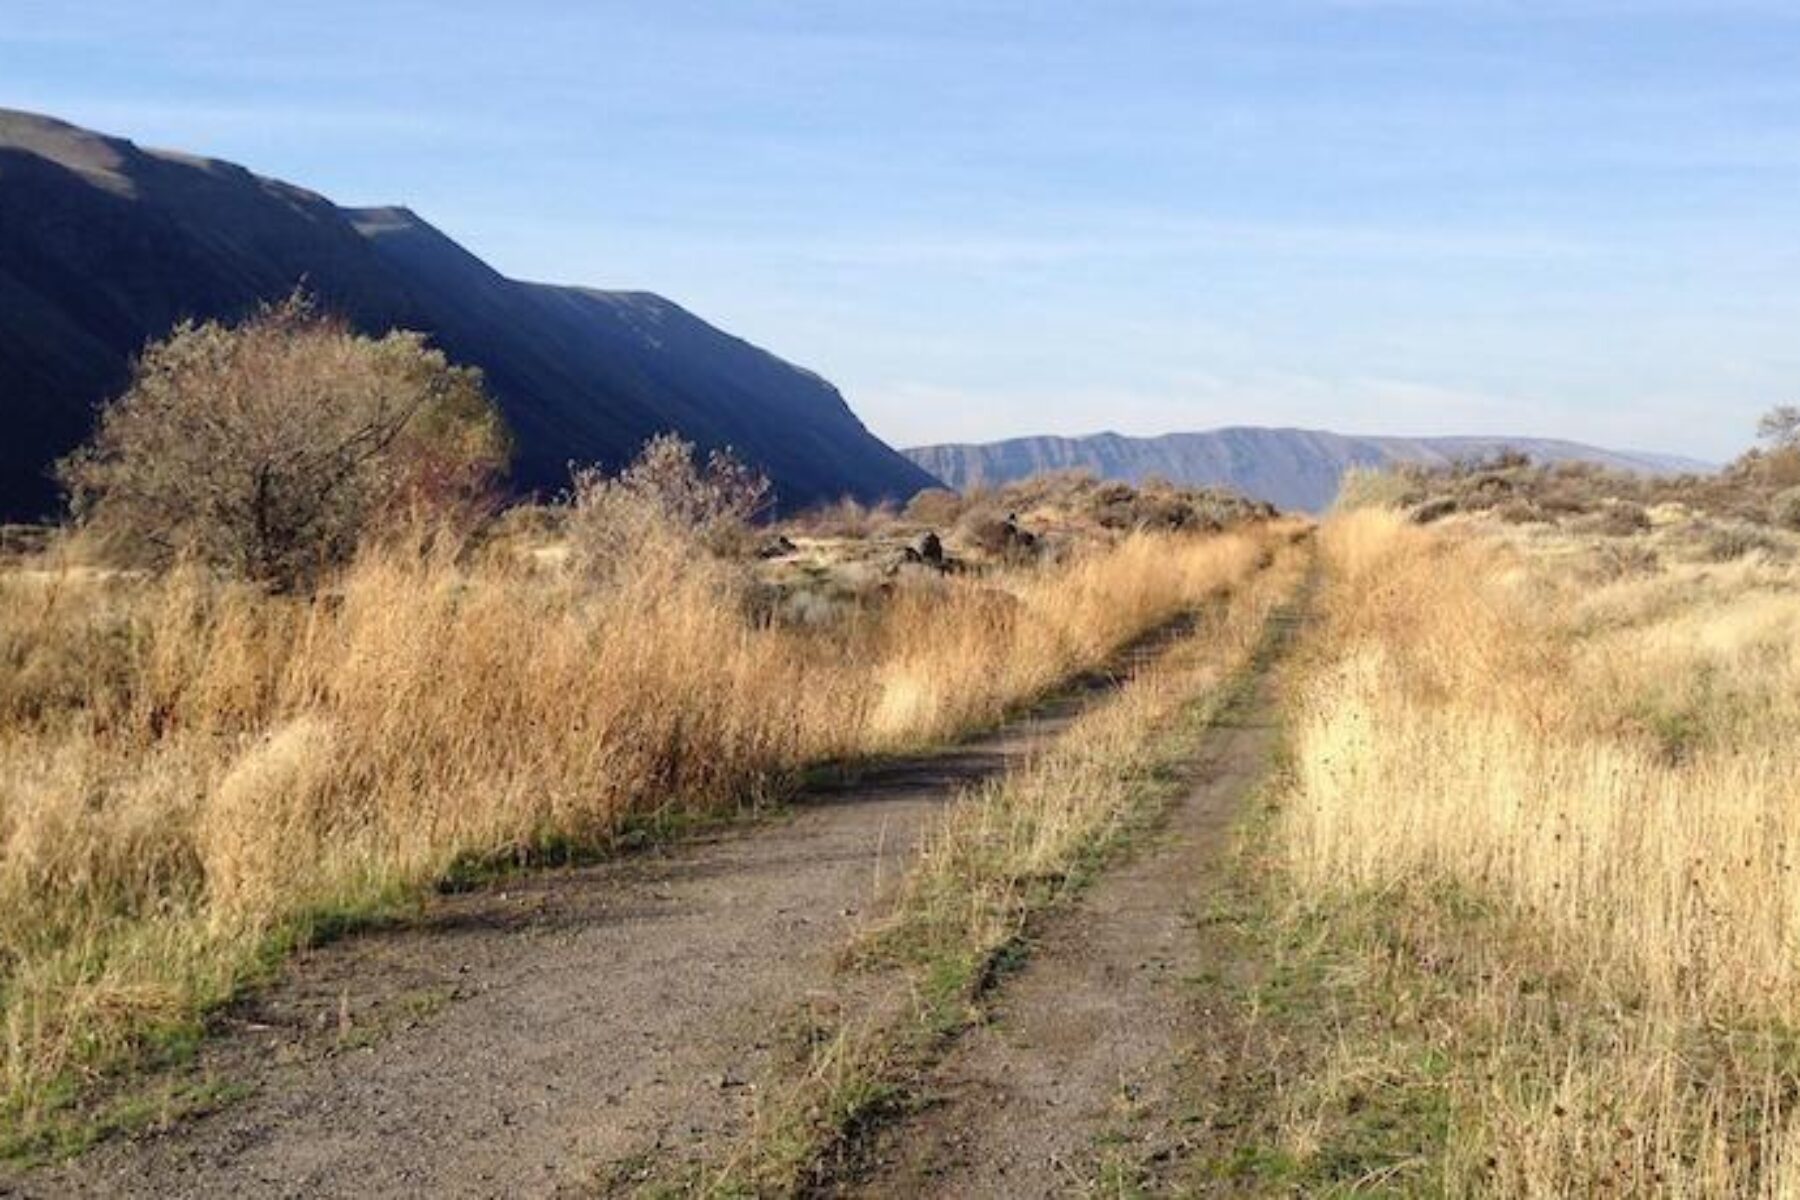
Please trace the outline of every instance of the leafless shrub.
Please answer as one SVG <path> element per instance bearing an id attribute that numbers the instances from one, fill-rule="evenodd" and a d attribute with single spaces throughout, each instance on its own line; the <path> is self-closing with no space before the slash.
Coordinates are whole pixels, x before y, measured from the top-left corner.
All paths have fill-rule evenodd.
<path id="1" fill-rule="evenodd" d="M 635 461 L 614 477 L 597 468 L 578 468 L 572 471 L 572 490 L 565 521 L 572 552 L 590 576 L 611 577 L 624 565 L 660 555 L 674 571 L 684 559 L 708 556 L 738 556 L 749 553 L 753 522 L 770 504 L 770 482 L 727 450 L 711 452 L 703 469 L 698 463 L 693 445 L 672 434 L 661 434 L 649 441 Z"/>
<path id="2" fill-rule="evenodd" d="M 646 500 L 677 525 L 695 530 L 711 540 L 724 532 L 739 530 L 766 513 L 773 501 L 770 480 L 727 449 L 710 451 L 703 470 L 698 464 L 694 445 L 671 432 L 652 437 L 635 461 L 620 474 L 616 482 L 621 489 Z"/>
<path id="3" fill-rule="evenodd" d="M 508 445 L 500 419 L 484 393 L 479 371 L 452 366 L 417 333 L 395 332 L 377 340 L 360 336 L 297 294 L 235 326 L 185 324 L 144 351 L 127 392 L 104 410 L 92 441 L 58 465 L 76 518 L 114 554 L 134 563 L 161 567 L 182 555 L 284 589 L 306 583 L 326 567 L 347 561 L 361 539 L 398 510 L 424 508 L 436 516 L 480 500 L 504 464 Z"/>

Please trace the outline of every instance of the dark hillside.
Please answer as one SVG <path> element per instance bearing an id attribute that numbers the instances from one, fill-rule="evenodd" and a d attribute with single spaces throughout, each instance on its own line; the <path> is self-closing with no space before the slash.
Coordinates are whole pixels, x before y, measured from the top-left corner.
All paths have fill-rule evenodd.
<path id="1" fill-rule="evenodd" d="M 771 474 L 785 508 L 849 495 L 865 500 L 908 496 L 933 479 L 867 432 L 832 386 L 649 293 L 562 288 L 509 280 L 405 208 L 341 209 L 320 195 L 219 161 L 150 150 L 33 114 L 0 110 L 0 422 L 0 519 L 42 516 L 56 500 L 45 469 L 86 435 L 94 406 L 123 387 L 132 355 L 182 319 L 233 319 L 302 285 L 368 333 L 399 327 L 425 330 L 453 359 L 482 366 L 518 440 L 514 484 L 524 491 L 560 489 L 570 460 L 619 465 L 652 434 L 673 428 L 704 448 L 730 445 Z"/>

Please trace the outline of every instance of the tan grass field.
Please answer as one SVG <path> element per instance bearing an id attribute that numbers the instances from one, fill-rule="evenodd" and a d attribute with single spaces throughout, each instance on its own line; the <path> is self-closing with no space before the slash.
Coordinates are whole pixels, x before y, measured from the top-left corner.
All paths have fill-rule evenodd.
<path id="1" fill-rule="evenodd" d="M 1273 833 L 1297 920 L 1376 902 L 1381 922 L 1355 969 L 1366 994 L 1379 995 L 1391 1037 L 1352 1033 L 1288 1100 L 1288 1151 L 1305 1159 L 1347 1096 L 1410 1076 L 1443 1101 L 1443 1160 L 1395 1167 L 1424 1191 L 1537 1196 L 1623 1194 L 1791 1196 L 1800 1184 L 1800 739 L 1800 573 L 1778 546 L 1720 562 L 1684 553 L 1678 528 L 1644 536 L 1635 555 L 1609 539 L 1475 522 L 1422 529 L 1381 508 L 1341 514 L 1323 528 L 1324 614 L 1293 698 L 1294 782 Z"/>
<path id="2" fill-rule="evenodd" d="M 188 568 L 155 577 L 88 571 L 43 558 L 0 574 L 0 1120 L 24 1132 L 89 1077 L 192 1022 L 262 969 L 271 951 L 322 916 L 366 914 L 424 888 L 462 864 L 605 846 L 634 823 L 734 811 L 785 791 L 809 763 L 920 746 L 982 725 L 1107 658 L 1126 642 L 1250 575 L 1264 557 L 1263 536 L 1132 533 L 1060 562 L 909 581 L 826 624 L 799 626 L 751 616 L 741 567 L 652 543 L 598 580 L 557 555 L 452 553 L 441 538 L 387 539 L 314 597 L 271 595 Z"/>

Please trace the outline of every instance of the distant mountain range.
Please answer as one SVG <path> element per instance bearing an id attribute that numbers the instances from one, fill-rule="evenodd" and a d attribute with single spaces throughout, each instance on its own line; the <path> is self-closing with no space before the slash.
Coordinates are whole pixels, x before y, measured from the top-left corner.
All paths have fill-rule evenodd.
<path id="1" fill-rule="evenodd" d="M 1663 474 L 1711 471 L 1711 464 L 1671 456 L 1607 450 L 1566 441 L 1507 437 L 1364 437 L 1297 429 L 1234 427 L 1211 431 L 1138 438 L 1106 433 L 1085 437 L 1029 437 L 984 444 L 952 444 L 918 447 L 904 452 L 915 462 L 955 489 L 1006 483 L 1048 470 L 1085 469 L 1105 478 L 1134 482 L 1156 475 L 1180 484 L 1225 486 L 1289 510 L 1320 512 L 1334 500 L 1343 473 L 1353 467 L 1376 467 L 1405 462 L 1444 464 L 1512 449 L 1544 462 L 1577 460 L 1640 473 Z"/>
<path id="2" fill-rule="evenodd" d="M 704 448 L 730 445 L 770 474 L 784 508 L 849 496 L 903 498 L 935 481 L 865 429 L 833 386 L 819 377 L 716 329 L 668 300 L 643 292 L 612 292 L 521 282 L 506 278 L 405 208 L 352 209 L 229 163 L 144 148 L 45 117 L 0 108 L 0 520 L 42 516 L 56 501 L 45 468 L 86 437 L 97 404 L 124 388 L 132 356 L 184 318 L 236 318 L 302 284 L 325 305 L 372 334 L 400 327 L 426 332 L 454 361 L 481 366 L 517 440 L 513 483 L 525 491 L 560 489 L 570 461 L 619 465 L 655 433 L 675 429 Z"/>

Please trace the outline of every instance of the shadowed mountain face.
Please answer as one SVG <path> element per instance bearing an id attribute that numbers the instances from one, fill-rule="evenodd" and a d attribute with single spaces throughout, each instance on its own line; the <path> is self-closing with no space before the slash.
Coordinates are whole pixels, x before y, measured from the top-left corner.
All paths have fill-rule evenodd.
<path id="1" fill-rule="evenodd" d="M 302 284 L 366 333 L 406 328 L 424 331 L 455 361 L 481 366 L 517 440 L 512 482 L 522 491 L 559 489 L 571 461 L 620 465 L 654 433 L 674 429 L 706 449 L 729 445 L 771 475 L 784 508 L 852 495 L 865 500 L 907 496 L 935 481 L 867 431 L 831 384 L 703 322 L 678 306 L 652 294 L 557 287 L 509 280 L 404 208 L 342 209 L 317 194 L 213 160 L 149 150 L 32 114 L 0 110 L 0 425 L 0 519 L 42 516 L 56 503 L 46 467 L 86 437 L 95 406 L 124 388 L 132 356 L 183 319 L 234 319 Z"/>
<path id="2" fill-rule="evenodd" d="M 1135 482 L 1156 475 L 1178 484 L 1225 486 L 1289 510 L 1318 512 L 1331 505 L 1343 473 L 1353 467 L 1377 467 L 1406 462 L 1445 464 L 1515 449 L 1540 462 L 1586 461 L 1617 469 L 1656 474 L 1712 470 L 1709 464 L 1670 456 L 1611 451 L 1559 440 L 1497 437 L 1355 437 L 1319 431 L 1242 427 L 1137 439 L 1110 433 L 1078 438 L 1031 437 L 977 445 L 937 445 L 906 450 L 908 457 L 956 489 L 1001 484 L 1044 471 L 1084 468 L 1104 478 Z"/>

